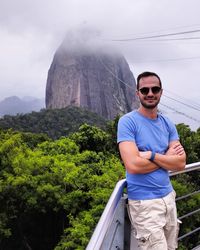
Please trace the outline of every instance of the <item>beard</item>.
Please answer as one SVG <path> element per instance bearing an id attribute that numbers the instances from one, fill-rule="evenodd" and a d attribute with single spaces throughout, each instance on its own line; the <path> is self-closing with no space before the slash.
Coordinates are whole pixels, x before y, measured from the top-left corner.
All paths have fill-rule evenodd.
<path id="1" fill-rule="evenodd" d="M 147 98 L 141 99 L 140 97 L 140 102 L 143 107 L 147 109 L 152 109 L 156 108 L 160 101 L 160 98 Z M 151 103 L 147 103 L 146 100 L 152 100 L 155 102 Z"/>

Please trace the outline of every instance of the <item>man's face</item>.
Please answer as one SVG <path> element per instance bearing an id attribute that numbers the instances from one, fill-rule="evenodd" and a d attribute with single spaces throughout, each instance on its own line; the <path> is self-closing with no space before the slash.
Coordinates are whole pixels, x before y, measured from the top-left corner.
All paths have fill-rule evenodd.
<path id="1" fill-rule="evenodd" d="M 160 87 L 159 79 L 155 76 L 149 76 L 147 77 L 141 78 L 139 82 L 139 89 L 136 93 L 139 98 L 140 101 L 142 106 L 148 109 L 154 109 L 158 104 L 160 100 L 160 98 L 162 94 L 162 89 L 159 89 Z"/>

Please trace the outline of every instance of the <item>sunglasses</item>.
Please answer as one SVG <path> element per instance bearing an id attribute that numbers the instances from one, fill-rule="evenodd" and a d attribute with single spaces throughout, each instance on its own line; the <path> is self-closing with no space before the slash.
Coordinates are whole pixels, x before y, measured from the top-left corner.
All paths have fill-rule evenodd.
<path id="1" fill-rule="evenodd" d="M 153 94 L 157 94 L 161 91 L 161 87 L 156 86 L 149 88 L 150 87 L 144 87 L 138 90 L 140 91 L 142 95 L 148 95 L 148 94 L 150 90 L 151 88 L 151 90 Z"/>

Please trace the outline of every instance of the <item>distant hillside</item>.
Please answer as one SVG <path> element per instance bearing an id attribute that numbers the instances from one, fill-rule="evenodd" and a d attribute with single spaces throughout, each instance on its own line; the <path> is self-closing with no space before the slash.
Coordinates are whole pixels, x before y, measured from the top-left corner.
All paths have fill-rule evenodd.
<path id="1" fill-rule="evenodd" d="M 55 139 L 60 137 L 69 135 L 69 133 L 77 131 L 81 124 L 86 123 L 91 125 L 95 125 L 103 129 L 106 125 L 107 121 L 103 118 L 94 113 L 87 111 L 82 108 L 69 106 L 68 108 L 50 110 L 48 109 L 43 109 L 39 112 L 34 112 L 26 114 L 19 114 L 15 116 L 7 115 L 0 119 L 0 128 L 7 129 L 11 128 L 18 131 L 38 133 L 43 133 L 47 134 L 51 138 Z"/>
<path id="2" fill-rule="evenodd" d="M 45 99 L 41 99 L 32 97 L 25 97 L 21 99 L 19 97 L 15 96 L 10 96 L 12 97 L 8 97 L 1 101 L 0 102 L 0 116 L 6 115 L 6 114 L 10 115 L 23 114 L 33 111 L 38 111 L 43 108 L 45 107 L 44 100 Z"/>

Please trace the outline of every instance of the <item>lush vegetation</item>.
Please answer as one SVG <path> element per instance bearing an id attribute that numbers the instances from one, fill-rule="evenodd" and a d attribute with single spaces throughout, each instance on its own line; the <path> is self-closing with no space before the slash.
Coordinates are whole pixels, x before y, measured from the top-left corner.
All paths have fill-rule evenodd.
<path id="1" fill-rule="evenodd" d="M 93 127 L 85 124 L 81 126 L 79 131 L 70 136 L 71 138 L 63 137 L 58 140 L 51 140 L 42 135 L 9 131 L 1 131 L 0 136 L 0 167 L 0 249 L 55 249 L 84 249 L 93 230 L 117 181 L 124 177 L 124 169 L 120 162 L 118 157 L 108 150 L 109 146 L 107 142 L 109 138 L 108 134 L 97 127 Z"/>
<path id="2" fill-rule="evenodd" d="M 55 140 L 44 134 L 25 132 L 17 132 L 13 130 L 0 130 L 0 136 L 0 249 L 35 249 L 40 250 L 85 249 L 94 228 L 117 181 L 124 178 L 124 168 L 121 164 L 116 146 L 116 126 L 118 118 L 104 126 L 104 130 L 94 126 L 84 124 L 73 133 Z M 177 127 L 183 144 L 188 156 L 188 163 L 200 161 L 200 129 L 195 132 L 191 131 L 189 127 L 180 123 Z M 195 173 L 173 177 L 173 184 L 178 196 L 184 195 L 199 188 L 198 170 Z M 180 216 L 198 208 L 200 204 L 200 194 L 178 201 L 178 212 Z M 200 222 L 200 215 L 196 214 L 187 219 L 183 219 L 180 236 L 199 226 Z M 189 241 L 187 237 L 181 241 L 179 249 L 191 249 L 200 242 L 200 237 L 197 232 Z"/>
<path id="3" fill-rule="evenodd" d="M 200 161 L 200 127 L 196 132 L 192 131 L 189 127 L 183 124 L 178 124 L 177 127 L 180 136 L 180 140 L 185 149 L 187 156 L 187 164 Z M 199 176 L 200 171 L 194 171 L 187 174 L 182 174 L 172 178 L 173 185 L 176 191 L 178 197 L 180 197 L 193 192 L 199 190 L 200 184 L 200 174 Z M 178 213 L 179 217 L 196 210 L 200 208 L 200 194 L 198 193 L 182 200 L 177 201 Z M 181 224 L 179 236 L 183 235 L 190 232 L 196 228 L 198 228 L 200 224 L 200 212 L 197 213 L 182 219 L 182 224 Z M 195 246 L 200 245 L 200 235 L 199 231 L 191 235 L 190 237 L 186 237 L 180 241 L 179 245 L 179 249 L 183 250 L 193 249 Z"/>
<path id="4" fill-rule="evenodd" d="M 0 128 L 7 129 L 11 128 L 18 131 L 24 132 L 43 133 L 47 134 L 50 138 L 54 139 L 58 139 L 62 136 L 66 136 L 73 132 L 77 131 L 81 124 L 86 123 L 90 125 L 94 125 L 101 128 L 105 128 L 107 121 L 103 118 L 94 113 L 79 107 L 69 106 L 62 109 L 44 109 L 39 112 L 35 112 L 24 114 L 19 114 L 14 116 L 10 115 L 6 115 L 0 119 Z"/>

